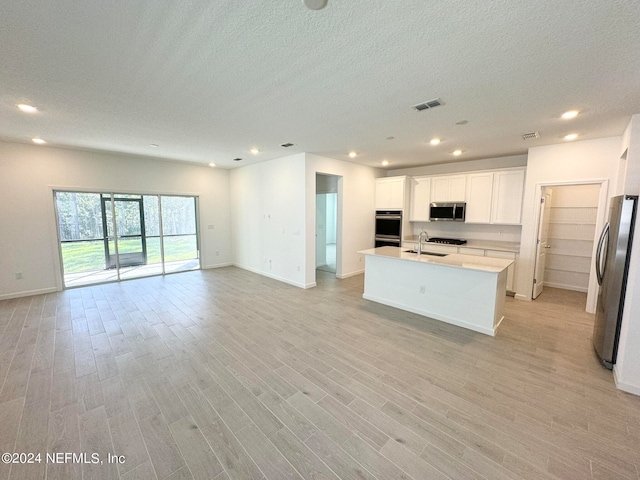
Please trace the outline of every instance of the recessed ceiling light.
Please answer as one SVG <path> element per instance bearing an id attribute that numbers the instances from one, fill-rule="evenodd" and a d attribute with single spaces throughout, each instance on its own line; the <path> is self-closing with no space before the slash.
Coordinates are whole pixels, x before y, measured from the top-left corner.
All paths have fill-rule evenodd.
<path id="1" fill-rule="evenodd" d="M 442 141 L 438 138 L 434 138 L 430 140 L 430 144 L 433 145 L 437 145 Z"/>
<path id="2" fill-rule="evenodd" d="M 36 144 L 43 144 L 47 143 L 46 141 L 40 138 L 36 137 L 34 138 L 32 138 L 32 142 Z"/>
<path id="3" fill-rule="evenodd" d="M 462 154 L 462 150 L 458 149 L 454 151 L 451 153 L 455 156 L 460 156 Z"/>
<path id="4" fill-rule="evenodd" d="M 382 166 L 387 166 L 389 165 L 389 161 L 388 160 L 384 160 L 381 162 Z"/>
<path id="5" fill-rule="evenodd" d="M 157 144 L 150 144 L 150 147 L 154 148 L 158 148 L 160 146 Z"/>
<path id="6" fill-rule="evenodd" d="M 208 165 L 211 167 L 215 167 L 216 165 L 214 162 L 210 162 Z"/>
<path id="7" fill-rule="evenodd" d="M 349 152 L 348 156 L 351 158 L 355 158 L 357 155 L 358 154 L 354 151 L 350 151 L 352 152 Z"/>
<path id="8" fill-rule="evenodd" d="M 281 144 L 282 147 L 287 148 L 288 148 L 294 145 L 295 144 L 293 144 L 289 142 L 287 143 Z"/>
<path id="9" fill-rule="evenodd" d="M 235 158 L 232 160 L 237 162 L 238 161 L 242 161 L 242 158 L 237 157 L 239 158 Z"/>
<path id="10" fill-rule="evenodd" d="M 259 153 L 260 153 L 259 149 L 255 148 L 253 148 L 250 150 L 250 154 L 251 153 L 255 155 Z"/>
<path id="11" fill-rule="evenodd" d="M 324 8 L 327 4 L 328 0 L 303 0 L 304 5 L 308 8 L 314 10 L 319 10 Z"/>
<path id="12" fill-rule="evenodd" d="M 566 120 L 575 118 L 579 113 L 579 111 L 577 110 L 569 110 L 571 111 L 564 112 L 560 117 Z"/>
<path id="13" fill-rule="evenodd" d="M 18 104 L 15 106 L 23 112 L 28 113 L 35 113 L 38 111 L 37 107 L 32 106 L 27 104 Z"/>
<path id="14" fill-rule="evenodd" d="M 570 141 L 575 140 L 578 136 L 578 134 L 574 133 L 570 134 L 569 134 L 564 137 L 565 140 Z"/>

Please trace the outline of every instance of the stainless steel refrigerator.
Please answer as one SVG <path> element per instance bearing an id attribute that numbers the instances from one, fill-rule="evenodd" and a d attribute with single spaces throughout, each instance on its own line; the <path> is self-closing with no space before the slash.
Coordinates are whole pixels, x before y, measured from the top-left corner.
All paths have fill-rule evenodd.
<path id="1" fill-rule="evenodd" d="M 616 358 L 622 317 L 633 235 L 638 200 L 638 196 L 622 195 L 611 198 L 609 220 L 605 226 L 599 240 L 595 260 L 596 275 L 600 286 L 598 295 L 596 315 L 593 336 L 595 350 L 604 366 L 611 369 L 616 362 Z"/>

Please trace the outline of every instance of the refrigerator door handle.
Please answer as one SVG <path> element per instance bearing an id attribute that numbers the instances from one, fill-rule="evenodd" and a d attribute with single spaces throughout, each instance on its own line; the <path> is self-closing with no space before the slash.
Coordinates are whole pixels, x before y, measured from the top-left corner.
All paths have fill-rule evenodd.
<path id="1" fill-rule="evenodd" d="M 605 240 L 607 241 L 607 251 L 608 249 L 608 237 L 610 226 L 608 221 L 603 230 L 598 243 L 596 254 L 595 262 L 596 274 L 597 280 L 599 285 L 602 285 L 603 278 L 606 268 L 606 250 L 605 253 L 605 258 L 604 265 L 601 266 L 602 249 L 604 244 Z"/>

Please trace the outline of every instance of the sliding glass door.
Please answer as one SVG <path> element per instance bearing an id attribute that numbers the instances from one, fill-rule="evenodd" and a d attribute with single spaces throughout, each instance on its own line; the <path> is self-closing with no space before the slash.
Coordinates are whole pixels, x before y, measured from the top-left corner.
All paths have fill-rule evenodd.
<path id="1" fill-rule="evenodd" d="M 60 247 L 65 287 L 77 286 L 191 270 L 200 268 L 199 250 L 197 230 L 197 197 L 179 196 L 71 192 L 55 192 L 55 200 L 58 219 Z"/>

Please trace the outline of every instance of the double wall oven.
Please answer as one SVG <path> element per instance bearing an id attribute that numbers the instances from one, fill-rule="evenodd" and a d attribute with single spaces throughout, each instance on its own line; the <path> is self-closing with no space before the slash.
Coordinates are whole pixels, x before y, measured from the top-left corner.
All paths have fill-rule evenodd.
<path id="1" fill-rule="evenodd" d="M 375 247 L 390 246 L 401 247 L 402 229 L 402 210 L 380 210 L 376 211 L 375 222 Z"/>

